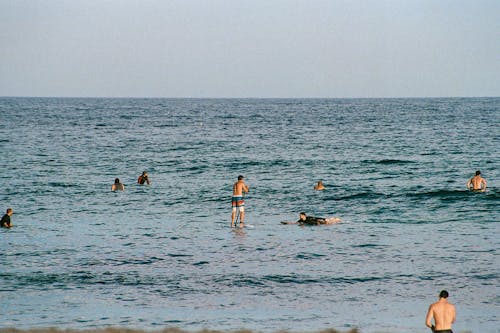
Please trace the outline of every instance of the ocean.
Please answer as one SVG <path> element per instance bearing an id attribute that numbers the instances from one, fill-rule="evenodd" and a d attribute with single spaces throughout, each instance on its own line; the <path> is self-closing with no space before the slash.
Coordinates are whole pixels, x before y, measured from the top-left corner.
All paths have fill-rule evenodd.
<path id="1" fill-rule="evenodd" d="M 359 329 L 363 333 L 428 331 L 424 324 L 428 304 L 437 301 L 440 290 L 447 289 L 458 311 L 454 332 L 498 332 L 500 315 L 499 206 L 500 98 L 344 99 L 154 99 L 0 98 L 0 211 L 13 207 L 13 229 L 0 229 L 0 328 L 14 327 L 21 329 L 50 327 L 80 329 L 118 327 L 151 330 L 173 327 L 191 331 L 200 329 L 227 330 L 246 329 L 261 332 L 339 330 Z M 232 185 L 241 173 L 251 190 L 245 197 L 245 222 L 254 228 L 230 229 Z M 308 227 L 279 224 L 297 219 L 300 211 L 320 217 L 340 216 L 342 224 Z M 480 169 L 488 184 L 486 193 L 471 193 L 464 184 Z M 137 185 L 137 177 L 146 169 L 152 181 L 150 186 Z M 123 192 L 111 192 L 111 186 L 117 176 L 127 187 Z M 325 183 L 325 191 L 312 190 L 318 179 Z"/>

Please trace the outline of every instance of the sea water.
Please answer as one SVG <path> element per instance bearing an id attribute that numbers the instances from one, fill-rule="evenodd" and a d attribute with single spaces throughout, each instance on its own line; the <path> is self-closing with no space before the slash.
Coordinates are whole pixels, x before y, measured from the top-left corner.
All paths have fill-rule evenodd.
<path id="1" fill-rule="evenodd" d="M 436 300 L 440 290 L 446 289 L 457 308 L 456 332 L 498 332 L 500 307 L 499 284 L 499 196 L 500 98 L 368 99 L 122 99 L 0 98 L 0 209 L 14 208 L 13 228 L 0 230 L 0 327 L 31 328 L 35 327 L 90 328 L 113 326 L 146 329 L 177 327 L 188 330 L 209 329 L 233 330 L 243 328 L 264 332 L 283 330 L 306 331 L 359 328 L 363 332 L 423 332 L 427 306 Z M 245 198 L 245 222 L 255 227 L 235 230 L 230 228 L 232 185 L 241 173 L 251 190 Z M 296 221 L 301 210 L 318 217 L 341 216 L 342 224 L 314 227 L 280 224 L 281 220 Z M 465 184 L 478 168 L 489 184 L 486 193 L 467 192 Z M 140 187 L 136 179 L 146 169 L 153 184 Z M 109 191 L 116 177 L 127 186 L 124 192 Z M 313 191 L 313 184 L 322 179 L 327 190 Z"/>

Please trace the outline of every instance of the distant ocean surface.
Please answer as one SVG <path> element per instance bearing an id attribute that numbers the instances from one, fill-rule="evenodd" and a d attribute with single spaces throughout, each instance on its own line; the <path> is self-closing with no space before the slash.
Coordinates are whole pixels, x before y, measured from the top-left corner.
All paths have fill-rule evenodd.
<path id="1" fill-rule="evenodd" d="M 497 333 L 500 321 L 499 198 L 500 98 L 372 99 L 128 99 L 0 98 L 0 211 L 12 206 L 14 229 L 0 229 L 0 328 L 26 328 L 49 327 L 86 329 L 113 326 L 152 330 L 164 328 L 233 330 L 243 328 L 263 332 L 286 330 L 310 332 L 330 328 L 341 330 L 359 329 L 363 333 L 386 332 L 428 332 L 424 324 L 428 304 L 436 301 L 439 291 L 446 288 L 458 310 L 454 332 Z M 251 189 L 246 198 L 246 221 L 255 228 L 230 230 L 231 188 L 240 173 Z M 305 227 L 279 224 L 284 220 L 297 220 L 300 210 L 314 216 L 341 216 L 343 223 L 331 226 Z M 487 193 L 470 193 L 464 185 L 478 168 L 488 183 Z M 151 186 L 136 185 L 137 178 L 144 169 L 150 173 Z M 114 193 L 109 190 L 116 176 L 127 186 L 124 192 Z M 316 181 L 323 180 L 327 189 L 321 192 L 312 190 Z"/>

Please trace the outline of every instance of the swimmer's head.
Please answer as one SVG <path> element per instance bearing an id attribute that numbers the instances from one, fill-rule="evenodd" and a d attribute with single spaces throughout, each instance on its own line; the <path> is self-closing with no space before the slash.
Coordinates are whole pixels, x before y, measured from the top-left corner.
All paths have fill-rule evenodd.
<path id="1" fill-rule="evenodd" d="M 148 177 L 148 175 L 147 171 L 143 171 L 142 176 L 144 177 Z"/>
<path id="2" fill-rule="evenodd" d="M 448 298 L 449 295 L 447 291 L 446 290 L 442 290 L 439 295 L 440 298 Z"/>
<path id="3" fill-rule="evenodd" d="M 120 182 L 119 178 L 115 178 L 115 184 L 119 184 Z"/>
<path id="4" fill-rule="evenodd" d="M 238 180 L 242 180 L 244 177 L 245 176 L 239 175 L 238 178 Z"/>
<path id="5" fill-rule="evenodd" d="M 13 209 L 11 208 L 7 208 L 6 212 L 9 216 L 13 214 Z"/>
<path id="6" fill-rule="evenodd" d="M 305 212 L 300 212 L 299 215 L 300 220 L 305 220 L 306 218 L 307 217 Z"/>
<path id="7" fill-rule="evenodd" d="M 476 176 L 481 174 L 480 170 L 477 170 L 475 174 Z"/>

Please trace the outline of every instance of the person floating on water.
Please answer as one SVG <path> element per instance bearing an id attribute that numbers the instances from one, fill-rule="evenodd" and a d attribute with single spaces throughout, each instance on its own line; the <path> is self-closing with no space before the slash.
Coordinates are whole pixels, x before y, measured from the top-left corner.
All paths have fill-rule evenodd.
<path id="1" fill-rule="evenodd" d="M 239 227 L 242 228 L 244 227 L 244 206 L 243 193 L 248 193 L 250 188 L 244 183 L 243 176 L 239 174 L 238 181 L 234 183 L 233 188 L 233 193 L 231 201 L 232 208 L 231 221 L 231 227 L 234 228 L 235 226 L 235 221 L 237 212 L 237 208 L 239 211 L 239 218 L 240 220 Z"/>
<path id="2" fill-rule="evenodd" d="M 137 182 L 142 185 L 146 183 L 148 184 L 146 185 L 150 185 L 150 182 L 149 177 L 147 171 L 143 171 L 143 173 L 138 177 L 138 181 Z"/>
<path id="3" fill-rule="evenodd" d="M 325 188 L 322 181 L 321 180 L 316 183 L 318 184 L 315 184 L 314 189 L 315 190 L 319 190 L 317 191 L 324 190 L 325 190 Z"/>
<path id="4" fill-rule="evenodd" d="M 119 178 L 116 178 L 114 183 L 111 188 L 111 191 L 115 191 L 120 190 L 118 191 L 123 191 L 125 190 L 125 186 L 120 182 Z"/>
<path id="5" fill-rule="evenodd" d="M 447 299 L 449 295 L 446 290 L 442 290 L 439 295 L 439 299 L 436 303 L 431 304 L 428 310 L 425 323 L 427 327 L 431 328 L 434 333 L 452 333 L 452 323 L 454 323 L 456 318 L 456 313 L 454 304 L 448 303 Z M 434 319 L 434 325 L 430 322 Z"/>
<path id="6" fill-rule="evenodd" d="M 8 208 L 6 211 L 6 213 L 2 218 L 0 222 L 0 227 L 6 228 L 10 228 L 13 226 L 11 222 L 11 217 L 14 212 L 12 208 Z"/>
<path id="7" fill-rule="evenodd" d="M 338 217 L 334 217 L 326 218 L 307 216 L 305 212 L 301 212 L 299 215 L 299 220 L 295 222 L 290 222 L 284 221 L 280 223 L 285 224 L 289 224 L 308 225 L 326 225 L 333 224 L 341 222 L 341 219 Z"/>
<path id="8" fill-rule="evenodd" d="M 468 181 L 466 185 L 469 190 L 476 192 L 485 192 L 486 190 L 486 183 L 485 179 L 481 177 L 481 173 L 478 169 L 475 174 L 475 176 L 468 180 Z"/>

